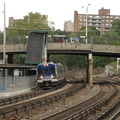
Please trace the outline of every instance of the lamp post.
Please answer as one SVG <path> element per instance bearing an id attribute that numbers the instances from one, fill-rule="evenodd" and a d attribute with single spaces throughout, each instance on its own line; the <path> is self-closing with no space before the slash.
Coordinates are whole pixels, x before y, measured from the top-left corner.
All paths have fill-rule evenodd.
<path id="1" fill-rule="evenodd" d="M 91 5 L 89 3 L 86 9 L 86 45 L 88 41 L 87 42 L 88 34 L 88 29 L 87 31 L 88 24 L 87 19 L 88 21 L 88 13 L 87 15 L 88 11 L 88 7 Z"/>

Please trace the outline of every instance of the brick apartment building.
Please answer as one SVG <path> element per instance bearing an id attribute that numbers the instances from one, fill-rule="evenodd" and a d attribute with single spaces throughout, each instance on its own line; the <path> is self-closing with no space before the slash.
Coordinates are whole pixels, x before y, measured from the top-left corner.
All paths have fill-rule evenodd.
<path id="1" fill-rule="evenodd" d="M 112 26 L 112 22 L 116 19 L 120 19 L 120 15 L 110 15 L 110 9 L 105 9 L 103 8 L 98 11 L 98 15 L 96 14 L 88 14 L 87 17 L 88 18 L 87 21 L 87 26 L 90 27 L 96 27 L 96 29 L 100 30 L 102 36 L 105 32 L 110 31 L 110 29 Z M 78 12 L 76 11 L 74 11 L 74 32 L 77 32 L 81 27 L 86 26 L 86 14 L 78 14 Z"/>

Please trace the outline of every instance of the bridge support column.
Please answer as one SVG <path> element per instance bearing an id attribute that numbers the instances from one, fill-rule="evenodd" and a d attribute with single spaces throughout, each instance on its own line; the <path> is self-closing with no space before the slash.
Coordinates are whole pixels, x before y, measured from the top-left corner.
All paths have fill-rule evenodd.
<path id="1" fill-rule="evenodd" d="M 42 63 L 46 63 L 47 61 L 47 51 L 46 44 L 43 49 L 42 59 Z"/>
<path id="2" fill-rule="evenodd" d="M 89 83 L 91 88 L 93 85 L 93 75 L 92 77 L 93 73 L 93 61 L 92 54 L 89 54 L 88 59 L 89 64 L 88 69 L 88 85 Z"/>
<path id="3" fill-rule="evenodd" d="M 120 75 L 120 58 L 117 58 L 117 75 Z"/>

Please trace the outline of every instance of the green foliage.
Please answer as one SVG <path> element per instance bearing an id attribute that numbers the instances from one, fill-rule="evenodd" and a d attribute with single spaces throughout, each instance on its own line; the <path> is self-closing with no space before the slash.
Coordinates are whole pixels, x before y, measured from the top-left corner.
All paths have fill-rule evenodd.
<path id="1" fill-rule="evenodd" d="M 93 59 L 93 67 L 103 67 L 108 64 L 112 62 L 117 60 L 117 58 L 111 57 L 99 57 L 101 56 L 97 57 L 99 56 L 94 56 Z"/>
<path id="2" fill-rule="evenodd" d="M 100 31 L 98 30 L 94 27 L 88 27 L 87 32 L 88 30 L 88 36 L 99 36 L 100 35 Z M 86 30 L 86 29 L 87 28 L 83 27 L 79 29 L 81 30 L 78 31 L 78 36 L 85 36 Z"/>
<path id="3" fill-rule="evenodd" d="M 112 29 L 119 34 L 117 35 L 120 35 L 120 20 L 118 19 L 116 19 L 112 24 Z"/>
<path id="4" fill-rule="evenodd" d="M 0 31 L 0 44 L 3 44 L 3 32 Z"/>
<path id="5" fill-rule="evenodd" d="M 64 55 L 58 54 L 60 55 L 50 55 L 50 59 L 49 60 L 55 63 L 61 63 L 66 66 L 69 70 L 74 69 L 79 69 L 86 68 L 86 63 L 87 63 L 86 59 L 87 61 L 87 56 L 83 55 Z M 117 58 L 109 57 L 103 57 L 93 56 L 93 66 L 94 68 L 99 67 L 105 67 L 105 65 L 110 64 L 108 63 L 114 62 L 118 59 Z"/>
<path id="6" fill-rule="evenodd" d="M 66 67 L 70 70 L 76 68 L 85 68 L 86 64 L 85 59 L 87 58 L 85 56 L 81 55 L 51 55 L 50 57 L 50 61 L 57 63 L 61 63 L 66 66 L 68 66 Z"/>
<path id="7" fill-rule="evenodd" d="M 113 66 L 117 67 L 117 61 L 114 61 L 112 62 L 108 65 Z"/>
<path id="8" fill-rule="evenodd" d="M 25 18 L 16 20 L 13 21 L 13 25 L 7 28 L 7 36 L 8 40 L 9 40 L 14 37 L 18 37 L 17 38 L 19 37 L 26 38 L 26 36 L 28 36 L 29 31 L 32 30 L 36 30 L 41 31 L 42 29 L 42 31 L 46 30 L 50 30 L 50 26 L 49 28 L 47 21 L 47 16 L 43 15 L 42 15 L 39 13 L 38 12 L 34 13 L 31 12 L 27 15 L 23 17 Z"/>
<path id="9" fill-rule="evenodd" d="M 14 55 L 13 59 L 13 63 L 16 64 L 25 64 L 26 60 L 26 55 L 24 54 L 20 54 L 22 55 Z"/>

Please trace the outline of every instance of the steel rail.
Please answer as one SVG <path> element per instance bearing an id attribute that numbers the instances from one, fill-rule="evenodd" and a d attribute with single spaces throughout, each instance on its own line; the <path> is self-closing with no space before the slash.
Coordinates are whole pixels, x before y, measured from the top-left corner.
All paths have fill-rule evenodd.
<path id="1" fill-rule="evenodd" d="M 34 100 L 29 100 L 31 101 L 24 102 L 21 104 L 13 105 L 12 107 L 12 105 L 8 107 L 1 109 L 0 110 L 0 116 L 4 117 L 3 118 L 7 117 L 7 114 L 9 114 L 13 112 L 13 114 L 16 114 L 20 112 L 21 111 L 25 111 L 29 108 L 31 107 L 32 109 L 36 107 L 37 106 L 39 106 L 47 104 L 51 102 L 56 101 L 64 97 L 64 96 L 66 97 L 71 95 L 76 92 L 80 89 L 86 86 L 85 85 L 84 83 L 81 87 L 81 83 L 80 85 L 74 84 L 73 89 L 69 88 L 68 88 L 66 92 L 64 94 L 65 89 L 63 92 L 55 93 L 51 96 L 51 95 L 46 96 L 42 98 L 38 98 Z"/>
<path id="2" fill-rule="evenodd" d="M 109 119 L 112 120 L 116 120 L 119 115 L 120 117 L 120 110 L 111 118 Z"/>
<path id="3" fill-rule="evenodd" d="M 44 90 L 39 90 L 32 92 L 26 93 L 24 94 L 11 97 L 2 99 L 0 99 L 0 107 L 3 106 L 14 103 L 17 103 L 18 101 L 27 100 L 27 99 L 35 97 L 40 96 L 47 93 L 51 92 L 60 88 L 64 86 L 66 83 L 65 83 L 61 85 L 53 88 L 52 89 Z"/>
<path id="4" fill-rule="evenodd" d="M 95 98 L 92 98 L 82 103 L 76 105 L 60 112 L 54 114 L 46 117 L 41 119 L 44 120 L 59 120 L 57 119 L 62 120 L 73 119 L 77 119 L 79 116 L 79 119 L 85 116 L 99 108 L 105 104 L 113 97 L 115 93 L 113 93 L 110 95 L 110 92 L 112 91 L 106 92 L 104 90 L 100 92 L 95 96 L 93 97 Z M 100 99 L 101 97 L 102 99 L 100 101 L 96 103 L 96 100 Z M 106 95 L 104 94 L 107 93 L 107 97 L 105 100 Z M 108 92 L 110 96 L 108 97 Z M 104 99 L 103 97 L 104 95 Z M 90 105 L 91 104 L 93 105 Z"/>

